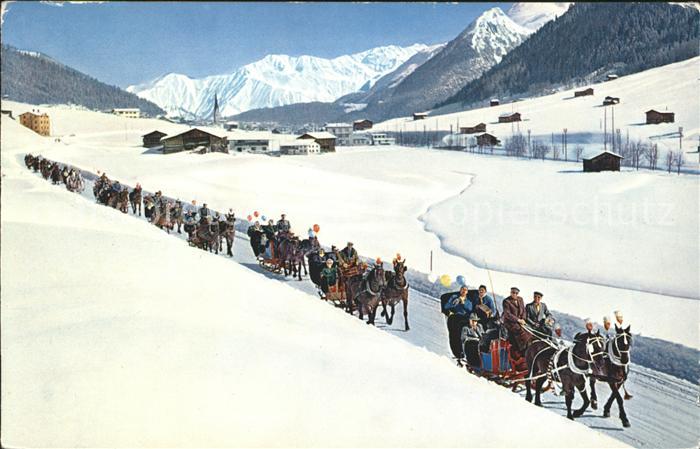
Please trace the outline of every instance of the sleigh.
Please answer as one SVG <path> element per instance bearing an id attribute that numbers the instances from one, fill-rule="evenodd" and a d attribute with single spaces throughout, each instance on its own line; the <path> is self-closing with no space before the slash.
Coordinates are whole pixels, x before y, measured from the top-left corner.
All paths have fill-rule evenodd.
<path id="1" fill-rule="evenodd" d="M 328 286 L 328 293 L 323 293 L 319 288 L 319 293 L 322 300 L 328 301 L 332 303 L 338 307 L 344 306 L 346 301 L 346 293 L 344 284 L 340 280 L 333 285 Z"/>
<path id="2" fill-rule="evenodd" d="M 277 256 L 274 244 L 272 241 L 268 241 L 268 243 L 266 247 L 266 251 L 259 255 L 258 258 L 259 265 L 264 269 L 271 272 L 276 273 L 281 273 L 283 268 L 281 261 Z"/>

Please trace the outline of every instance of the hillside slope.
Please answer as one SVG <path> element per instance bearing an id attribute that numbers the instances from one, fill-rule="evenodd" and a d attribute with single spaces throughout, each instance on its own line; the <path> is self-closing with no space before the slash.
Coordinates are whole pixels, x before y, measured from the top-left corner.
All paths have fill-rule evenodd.
<path id="1" fill-rule="evenodd" d="M 165 112 L 153 103 L 117 87 L 105 84 L 89 76 L 77 71 L 41 54 L 17 50 L 11 46 L 2 45 L 1 52 L 1 90 L 3 98 L 16 101 L 34 104 L 71 104 L 80 105 L 93 110 L 103 110 L 115 108 L 139 108 L 143 114 L 155 116 Z"/>
<path id="2" fill-rule="evenodd" d="M 25 148 L 44 141 L 3 116 L 2 262 L 3 444 L 9 446 L 181 446 L 364 446 L 456 446 L 621 447 L 620 442 L 531 405 L 501 387 L 466 375 L 449 361 L 371 327 L 300 292 L 218 257 L 189 247 L 152 226 L 54 186 L 23 168 L 20 159 Z M 481 424 L 467 433 L 454 431 L 448 415 Z M 534 425 L 546 427 L 548 432 L 521 439 Z M 509 422 L 509 432 L 502 432 L 502 420 Z M 484 420 L 482 416 L 499 416 L 501 420 Z M 32 272 L 32 282 L 26 283 L 26 273 Z"/>

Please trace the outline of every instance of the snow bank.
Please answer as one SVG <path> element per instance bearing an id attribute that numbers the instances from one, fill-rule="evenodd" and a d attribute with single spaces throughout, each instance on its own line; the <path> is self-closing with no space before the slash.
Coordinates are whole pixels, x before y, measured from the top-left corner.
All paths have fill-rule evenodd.
<path id="1" fill-rule="evenodd" d="M 449 361 L 371 327 L 307 295 L 232 262 L 189 247 L 144 222 L 93 203 L 45 181 L 21 167 L 18 157 L 25 147 L 35 147 L 38 138 L 14 128 L 14 138 L 2 141 L 2 357 L 3 444 L 10 446 L 40 447 L 205 446 L 397 446 L 412 447 L 461 446 L 598 447 L 621 446 L 620 442 L 531 405 L 501 387 L 464 374 Z M 548 431 L 533 435 L 533 425 Z"/>

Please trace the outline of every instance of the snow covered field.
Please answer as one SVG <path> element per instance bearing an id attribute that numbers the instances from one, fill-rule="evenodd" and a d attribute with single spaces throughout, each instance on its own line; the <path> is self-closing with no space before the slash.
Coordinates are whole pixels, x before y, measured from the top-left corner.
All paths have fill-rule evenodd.
<path id="1" fill-rule="evenodd" d="M 695 151 L 698 147 L 700 135 L 700 81 L 700 57 L 687 60 L 619 78 L 615 80 L 591 85 L 594 89 L 594 95 L 574 98 L 574 91 L 581 90 L 585 87 L 562 91 L 549 95 L 496 106 L 432 116 L 425 120 L 414 121 L 410 118 L 396 118 L 375 125 L 376 129 L 394 132 L 422 132 L 425 127 L 428 131 L 439 130 L 447 131 L 484 122 L 488 131 L 503 141 L 518 129 L 525 137 L 530 129 L 533 141 L 538 139 L 549 145 L 551 133 L 555 133 L 555 143 L 560 146 L 562 130 L 567 127 L 569 155 L 571 160 L 575 145 L 580 143 L 585 147 L 584 157 L 602 149 L 604 126 L 604 109 L 602 102 L 606 96 L 620 97 L 620 104 L 614 106 L 615 128 L 620 129 L 623 143 L 628 132 L 631 142 L 637 139 L 650 140 L 658 144 L 661 154 L 668 150 L 678 151 L 679 140 L 675 133 L 683 126 L 683 151 Z M 675 123 L 645 125 L 645 112 L 651 110 L 675 112 Z M 518 123 L 497 123 L 499 115 L 512 112 L 521 112 L 523 122 Z M 684 154 L 688 167 L 698 167 L 698 155 Z M 612 108 L 608 106 L 607 117 L 608 140 L 612 127 Z M 658 167 L 663 167 L 663 157 L 660 155 Z"/>
<path id="2" fill-rule="evenodd" d="M 229 446 L 347 446 L 450 447 L 454 446 L 585 447 L 619 447 L 623 443 L 529 404 L 504 389 L 456 370 L 448 360 L 370 327 L 304 293 L 226 260 L 191 248 L 154 227 L 48 183 L 22 167 L 20 157 L 30 147 L 55 157 L 66 148 L 31 133 L 2 117 L 2 363 L 3 444 L 16 447 Z M 536 436 L 530 431 L 534 425 L 548 430 Z M 454 419 L 465 425 L 455 432 Z M 509 432 L 502 432 L 502 422 L 508 422 Z"/>
<path id="3" fill-rule="evenodd" d="M 126 183 L 140 182 L 147 188 L 226 210 L 231 206 L 241 218 L 256 210 L 275 219 L 285 211 L 299 234 L 316 222 L 321 226 L 320 241 L 342 247 L 349 238 L 363 255 L 390 260 L 398 251 L 407 258 L 409 267 L 428 273 L 431 249 L 436 274 L 464 275 L 472 286 L 489 282 L 485 266 L 489 266 L 496 292 L 504 294 L 511 285 L 518 285 L 528 297 L 534 289 L 542 290 L 550 307 L 584 318 L 589 316 L 598 321 L 619 307 L 637 332 L 696 348 L 700 346 L 698 338 L 698 177 L 648 172 L 586 175 L 569 172 L 572 165 L 558 162 L 524 161 L 452 152 L 391 147 L 343 149 L 336 154 L 313 157 L 272 158 L 253 155 L 152 155 L 139 145 L 139 135 L 164 126 L 160 121 L 123 119 L 109 115 L 47 107 L 56 135 L 63 136 L 60 143 L 35 136 L 32 144 L 17 142 L 29 151 L 95 171 L 102 170 Z M 3 117 L 3 145 L 27 131 Z M 3 102 L 3 108 L 27 109 L 16 103 Z M 500 210 L 506 214 L 502 221 L 495 213 Z M 630 210 L 635 221 L 628 220 Z"/>

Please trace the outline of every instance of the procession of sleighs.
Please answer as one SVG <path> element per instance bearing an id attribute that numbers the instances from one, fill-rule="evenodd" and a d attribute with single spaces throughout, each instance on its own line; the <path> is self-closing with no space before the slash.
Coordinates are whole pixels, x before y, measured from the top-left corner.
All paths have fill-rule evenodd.
<path id="1" fill-rule="evenodd" d="M 596 380 L 607 383 L 612 393 L 603 408 L 603 416 L 609 417 L 611 407 L 616 400 L 623 426 L 630 427 L 620 389 L 624 390 L 624 399 L 631 399 L 624 386 L 628 373 L 632 340 L 629 325 L 625 326 L 621 312 L 615 311 L 615 323 L 604 317 L 604 332 L 595 331 L 591 320 L 586 320 L 586 330 L 575 335 L 572 343 L 562 339 L 562 331 L 544 302 L 542 292 L 533 292 L 533 302 L 525 305 L 517 287 L 512 287 L 500 310 L 484 285 L 472 291 L 459 276 L 460 290 L 443 294 L 440 299 L 441 309 L 446 318 L 450 349 L 457 362 L 471 373 L 513 388 L 524 385 L 527 391 L 526 400 L 533 401 L 541 407 L 540 394 L 551 389 L 565 397 L 568 418 L 580 417 L 589 406 L 597 410 Z M 380 257 L 369 264 L 361 261 L 351 241 L 340 251 L 334 245 L 327 253 L 318 240 L 318 224 L 309 230 L 307 238 L 302 239 L 293 233 L 289 222 L 283 213 L 279 221 L 269 220 L 263 225 L 256 221 L 247 228 L 251 248 L 261 267 L 269 271 L 302 279 L 302 269 L 315 285 L 321 298 L 345 309 L 350 315 L 356 310 L 361 320 L 367 314 L 369 324 L 374 324 L 378 308 L 388 325 L 392 325 L 397 303 L 403 302 L 404 330 L 409 331 L 408 314 L 409 284 L 406 277 L 406 261 L 398 253 L 392 261 L 393 271 L 386 270 Z M 165 198 L 160 191 L 145 196 L 138 182 L 132 191 L 103 173 L 94 182 L 93 194 L 98 202 L 127 213 L 130 205 L 133 214 L 144 215 L 149 222 L 168 232 L 185 230 L 191 246 L 218 253 L 226 242 L 228 256 L 232 257 L 236 218 L 231 208 L 224 216 L 210 210 L 206 203 L 197 210 L 194 200 L 191 206 Z M 69 191 L 82 192 L 86 184 L 80 171 L 29 153 L 24 159 L 26 166 L 54 184 L 64 183 Z M 576 389 L 584 402 L 579 409 L 571 410 Z M 590 399 L 585 388 L 590 387 Z"/>

